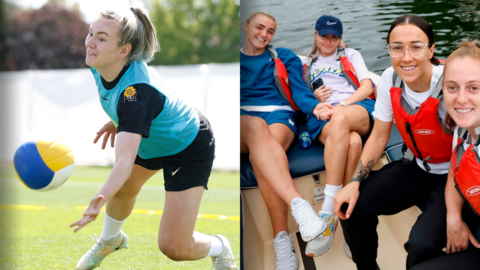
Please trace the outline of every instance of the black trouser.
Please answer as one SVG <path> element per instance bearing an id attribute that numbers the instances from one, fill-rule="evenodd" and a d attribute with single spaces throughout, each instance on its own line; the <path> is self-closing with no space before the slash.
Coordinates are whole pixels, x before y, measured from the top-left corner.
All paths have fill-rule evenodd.
<path id="1" fill-rule="evenodd" d="M 462 270 L 476 270 L 480 269 L 480 249 L 474 247 L 470 242 L 467 250 L 446 255 L 441 256 L 425 262 L 418 264 L 410 270 L 449 270 L 453 269 Z M 480 241 L 480 217 L 474 213 L 472 209 L 467 205 L 465 203 L 462 213 L 462 217 L 463 221 L 467 224 L 470 230 L 477 240 Z"/>
<path id="2" fill-rule="evenodd" d="M 388 164 L 378 171 L 372 171 L 369 176 L 360 186 L 360 195 L 352 214 L 349 219 L 341 222 L 346 241 L 352 253 L 353 259 L 359 270 L 375 270 L 378 244 L 377 228 L 379 215 L 393 215 L 420 203 L 427 201 L 426 210 L 421 214 L 413 227 L 408 242 L 404 245 L 408 253 L 407 262 L 407 270 L 419 263 L 444 254 L 442 250 L 445 246 L 446 240 L 446 211 L 444 191 L 448 174 L 438 175 L 428 173 L 418 167 L 415 161 L 411 163 L 399 161 Z M 346 211 L 348 204 L 342 205 L 342 212 Z"/>

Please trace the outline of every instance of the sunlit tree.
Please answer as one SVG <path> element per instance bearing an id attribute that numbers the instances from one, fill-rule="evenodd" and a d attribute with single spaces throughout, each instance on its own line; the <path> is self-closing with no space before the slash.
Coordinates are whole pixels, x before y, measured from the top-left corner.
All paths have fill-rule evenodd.
<path id="1" fill-rule="evenodd" d="M 161 0 L 154 3 L 154 9 L 150 11 L 152 19 L 158 33 L 159 40 L 161 47 L 161 52 L 156 54 L 156 58 L 152 64 L 157 65 L 175 65 L 186 64 L 239 62 L 239 33 L 238 26 L 240 22 L 239 17 L 240 7 L 232 0 Z"/>

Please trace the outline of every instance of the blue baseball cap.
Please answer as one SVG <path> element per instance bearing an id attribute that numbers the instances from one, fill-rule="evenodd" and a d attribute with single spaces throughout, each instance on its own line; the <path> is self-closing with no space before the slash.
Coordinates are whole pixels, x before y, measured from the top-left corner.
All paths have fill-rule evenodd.
<path id="1" fill-rule="evenodd" d="M 315 29 L 318 33 L 318 35 L 323 36 L 330 34 L 337 36 L 340 40 L 342 37 L 343 31 L 343 27 L 341 21 L 337 18 L 332 16 L 326 15 L 322 15 L 317 21 L 315 27 Z"/>

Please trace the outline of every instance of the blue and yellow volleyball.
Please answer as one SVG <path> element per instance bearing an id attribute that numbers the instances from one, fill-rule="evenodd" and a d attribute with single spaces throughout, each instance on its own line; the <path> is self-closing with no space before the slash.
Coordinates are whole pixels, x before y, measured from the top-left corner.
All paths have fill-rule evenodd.
<path id="1" fill-rule="evenodd" d="M 66 181 L 73 171 L 74 163 L 74 157 L 71 149 L 68 144 L 62 141 L 35 141 L 22 144 L 17 150 L 14 156 L 14 167 L 18 177 L 24 185 L 31 189 L 38 191 L 48 191 L 59 187 Z"/>

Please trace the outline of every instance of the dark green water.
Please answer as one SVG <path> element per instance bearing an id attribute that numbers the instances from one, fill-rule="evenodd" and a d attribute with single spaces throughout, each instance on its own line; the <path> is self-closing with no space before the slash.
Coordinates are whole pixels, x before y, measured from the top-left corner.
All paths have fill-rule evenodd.
<path id="1" fill-rule="evenodd" d="M 343 1 L 323 0 L 241 0 L 241 23 L 245 21 L 249 14 L 261 10 L 268 12 L 277 18 L 277 30 L 271 44 L 277 47 L 286 47 L 298 54 L 309 54 L 313 41 L 314 25 L 319 16 L 326 14 L 336 16 L 342 20 L 344 31 L 343 35 L 345 43 L 361 52 L 364 59 L 369 69 L 379 75 L 391 64 L 386 47 L 386 35 L 391 24 L 395 19 L 404 14 L 416 14 L 430 22 L 434 30 L 436 47 L 435 55 L 440 58 L 445 58 L 454 50 L 460 41 L 478 39 L 480 35 L 480 1 L 459 0 L 455 1 L 439 0 L 417 1 L 389 1 L 347 0 Z M 241 29 L 241 46 L 243 47 L 245 40 L 245 34 Z"/>

